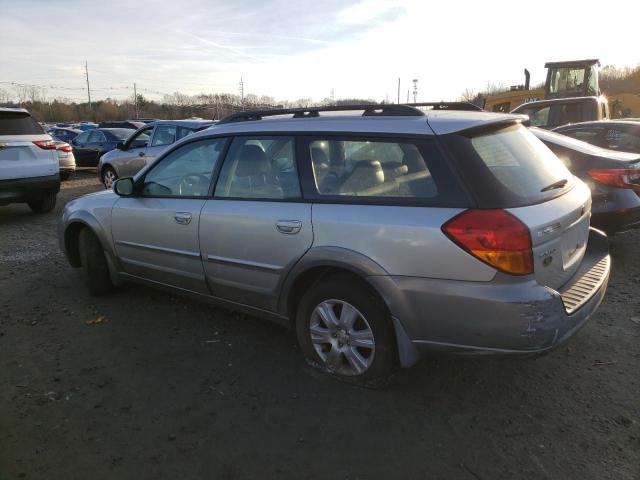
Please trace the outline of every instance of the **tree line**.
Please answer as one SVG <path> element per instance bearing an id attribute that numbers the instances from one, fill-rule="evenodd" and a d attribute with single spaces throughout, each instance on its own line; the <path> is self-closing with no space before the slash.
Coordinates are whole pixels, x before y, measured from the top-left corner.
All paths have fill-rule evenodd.
<path id="1" fill-rule="evenodd" d="M 91 102 L 76 102 L 63 98 L 48 100 L 38 87 L 18 87 L 14 95 L 0 88 L 0 106 L 25 108 L 40 122 L 67 122 L 90 121 L 95 122 L 141 118 L 168 119 L 202 118 L 219 120 L 232 113 L 246 110 L 280 108 L 291 108 L 333 104 L 344 105 L 362 103 L 378 103 L 370 99 L 347 99 L 335 100 L 328 98 L 316 103 L 309 98 L 292 101 L 277 101 L 272 97 L 249 94 L 243 97 L 228 93 L 187 95 L 179 92 L 165 96 L 160 100 L 151 100 L 140 94 L 123 100 L 108 98 Z"/>

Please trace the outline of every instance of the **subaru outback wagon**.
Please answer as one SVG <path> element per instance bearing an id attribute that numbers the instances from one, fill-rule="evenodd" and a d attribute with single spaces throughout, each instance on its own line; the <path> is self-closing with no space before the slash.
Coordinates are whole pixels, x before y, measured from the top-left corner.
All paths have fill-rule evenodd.
<path id="1" fill-rule="evenodd" d="M 135 281 L 186 293 L 294 327 L 302 350 L 312 365 L 357 382 L 388 376 L 398 365 L 407 367 L 429 352 L 473 354 L 530 354 L 548 351 L 573 335 L 596 310 L 605 293 L 610 267 L 606 235 L 590 228 L 591 199 L 588 188 L 568 171 L 560 160 L 521 124 L 525 116 L 439 109 L 426 110 L 404 105 L 368 105 L 233 114 L 213 128 L 183 138 L 134 177 L 117 180 L 113 190 L 85 196 L 66 204 L 60 226 L 61 243 L 72 266 L 84 268 L 90 293 L 103 294 L 125 281 Z"/>

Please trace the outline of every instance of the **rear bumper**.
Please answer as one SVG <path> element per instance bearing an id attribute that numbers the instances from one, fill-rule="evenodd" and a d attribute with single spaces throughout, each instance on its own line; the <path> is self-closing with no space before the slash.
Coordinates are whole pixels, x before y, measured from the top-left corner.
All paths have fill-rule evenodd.
<path id="1" fill-rule="evenodd" d="M 514 281 L 514 277 L 503 275 L 490 282 L 466 282 L 407 277 L 369 277 L 372 283 L 382 292 L 394 318 L 399 339 L 406 338 L 410 345 L 399 345 L 402 361 L 430 353 L 447 353 L 491 355 L 528 355 L 546 352 L 562 344 L 586 323 L 604 298 L 610 271 L 607 236 L 592 228 L 582 266 L 561 289 L 557 290 L 541 285 L 531 278 Z M 391 293 L 389 281 L 398 289 Z M 404 331 L 398 333 L 398 326 Z"/>
<path id="2" fill-rule="evenodd" d="M 593 226 L 606 232 L 609 234 L 617 233 L 638 228 L 640 228 L 640 207 L 634 208 L 627 208 L 609 212 L 595 213 L 592 214 L 591 223 Z"/>
<path id="3" fill-rule="evenodd" d="M 60 188 L 60 178 L 58 173 L 50 176 L 27 178 L 0 180 L 0 203 L 18 202 L 27 201 L 40 195 L 46 192 L 58 192 Z"/>

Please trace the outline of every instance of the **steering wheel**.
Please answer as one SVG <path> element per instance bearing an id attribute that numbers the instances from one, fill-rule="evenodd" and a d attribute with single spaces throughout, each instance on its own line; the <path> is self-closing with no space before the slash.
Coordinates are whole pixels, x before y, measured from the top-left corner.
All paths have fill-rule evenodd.
<path id="1" fill-rule="evenodd" d="M 189 174 L 182 177 L 179 184 L 179 194 L 183 196 L 192 196 L 196 193 L 193 192 L 200 192 L 202 186 L 208 187 L 210 180 L 206 175 L 202 174 Z"/>

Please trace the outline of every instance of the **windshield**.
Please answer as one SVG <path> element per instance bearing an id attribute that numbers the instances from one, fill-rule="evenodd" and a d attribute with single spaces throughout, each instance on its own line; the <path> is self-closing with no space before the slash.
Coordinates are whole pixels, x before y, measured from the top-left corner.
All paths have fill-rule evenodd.
<path id="1" fill-rule="evenodd" d="M 564 96 L 576 96 L 583 95 L 585 91 L 585 71 L 584 67 L 565 67 L 561 68 L 550 68 L 550 75 L 549 94 L 561 94 Z"/>

